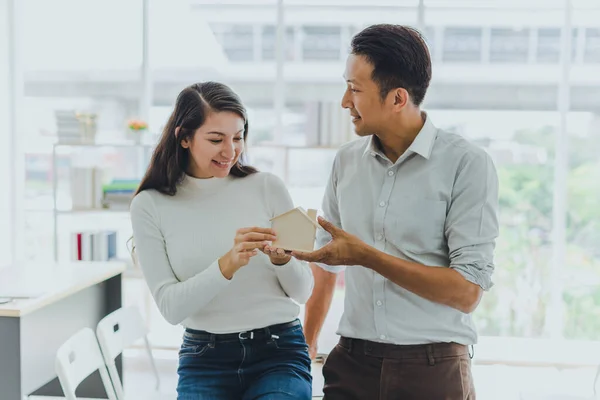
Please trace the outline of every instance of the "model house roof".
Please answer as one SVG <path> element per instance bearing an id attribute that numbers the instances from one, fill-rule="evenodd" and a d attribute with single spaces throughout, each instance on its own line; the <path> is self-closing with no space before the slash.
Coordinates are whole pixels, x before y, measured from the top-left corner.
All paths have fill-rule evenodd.
<path id="1" fill-rule="evenodd" d="M 318 228 L 319 224 L 308 215 L 306 211 L 301 207 L 297 207 L 284 213 L 276 216 L 271 219 L 270 221 L 281 218 L 282 217 L 291 213 L 297 212 L 304 216 L 306 219 L 308 221 Z"/>

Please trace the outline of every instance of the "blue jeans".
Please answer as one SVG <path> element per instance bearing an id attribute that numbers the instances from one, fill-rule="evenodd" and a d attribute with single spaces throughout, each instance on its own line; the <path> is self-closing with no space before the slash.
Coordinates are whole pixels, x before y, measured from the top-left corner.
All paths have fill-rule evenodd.
<path id="1" fill-rule="evenodd" d="M 230 334 L 213 334 L 203 331 L 186 329 L 179 354 L 178 379 L 178 400 L 310 400 L 312 396 L 312 380 L 308 350 L 299 319 L 291 322 L 245 332 Z"/>

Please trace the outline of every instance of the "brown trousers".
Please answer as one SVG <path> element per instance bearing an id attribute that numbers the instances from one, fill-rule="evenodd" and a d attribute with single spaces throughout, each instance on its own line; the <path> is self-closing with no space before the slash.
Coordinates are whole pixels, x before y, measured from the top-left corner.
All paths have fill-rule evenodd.
<path id="1" fill-rule="evenodd" d="M 451 343 L 437 343 L 425 345 L 392 345 L 342 337 L 337 345 L 329 355 L 323 368 L 323 375 L 325 380 L 323 400 L 476 400 L 471 371 L 471 360 L 467 346 Z"/>

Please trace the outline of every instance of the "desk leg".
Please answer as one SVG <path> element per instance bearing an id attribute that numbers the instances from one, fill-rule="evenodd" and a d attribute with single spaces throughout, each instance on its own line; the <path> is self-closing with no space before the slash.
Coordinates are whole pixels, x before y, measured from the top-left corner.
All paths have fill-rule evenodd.
<path id="1" fill-rule="evenodd" d="M 1 391 L 0 396 L 4 399 L 10 399 L 21 400 L 24 394 L 21 391 L 21 365 L 20 342 L 20 329 L 19 318 L 11 317 L 0 317 L 0 385 Z"/>
<path id="2" fill-rule="evenodd" d="M 118 275 L 112 278 L 111 278 L 105 282 L 106 303 L 105 316 L 121 308 L 122 306 L 122 275 Z M 120 377 L 122 382 L 124 383 L 123 378 L 123 368 L 122 355 L 119 355 L 115 361 L 116 368 Z"/>

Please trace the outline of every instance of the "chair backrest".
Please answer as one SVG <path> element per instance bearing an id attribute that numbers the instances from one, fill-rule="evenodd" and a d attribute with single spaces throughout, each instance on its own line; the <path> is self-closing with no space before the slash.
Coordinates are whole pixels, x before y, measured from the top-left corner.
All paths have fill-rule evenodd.
<path id="1" fill-rule="evenodd" d="M 115 359 L 128 347 L 138 340 L 143 338 L 144 342 L 156 379 L 156 389 L 158 389 L 160 382 L 159 376 L 147 336 L 147 328 L 138 310 L 134 307 L 127 307 L 116 310 L 102 319 L 98 324 L 96 331 L 106 365 L 114 386 L 117 397 L 120 400 L 124 399 L 124 393 L 122 384 L 115 363 Z"/>
<path id="2" fill-rule="evenodd" d="M 147 330 L 144 322 L 141 316 L 135 307 L 128 307 L 118 309 L 105 317 L 99 322 L 96 331 L 97 337 L 103 353 L 106 364 L 113 364 L 116 357 L 122 353 L 124 349 L 130 346 L 138 340 L 146 336 Z"/>
<path id="3" fill-rule="evenodd" d="M 116 400 L 116 395 L 113 388 L 94 332 L 89 328 L 84 328 L 76 333 L 64 343 L 60 347 L 57 352 L 55 363 L 55 369 L 57 374 L 63 391 L 67 400 L 76 400 L 75 390 L 83 380 L 98 369 L 109 400 Z"/>

